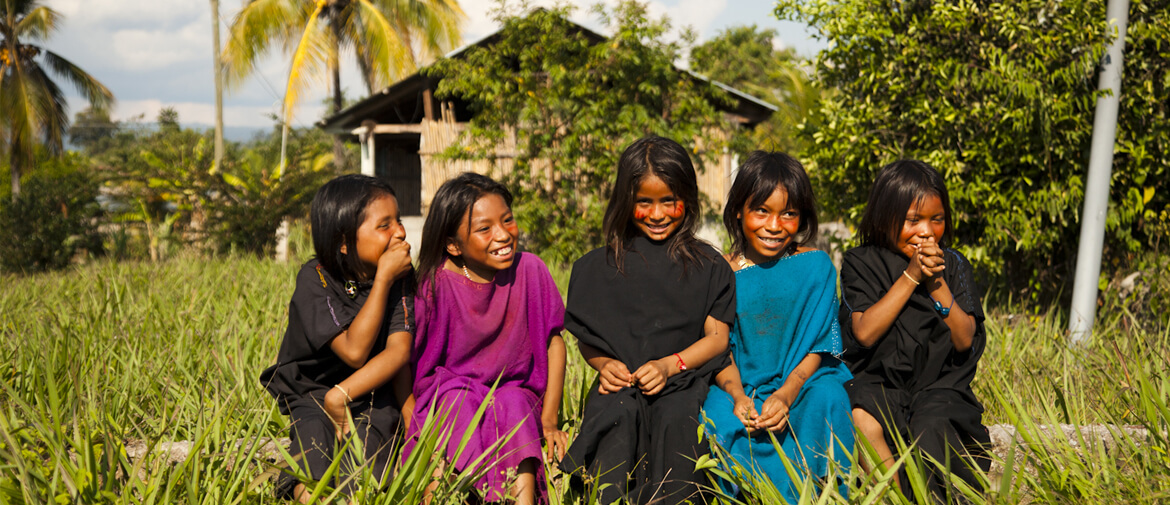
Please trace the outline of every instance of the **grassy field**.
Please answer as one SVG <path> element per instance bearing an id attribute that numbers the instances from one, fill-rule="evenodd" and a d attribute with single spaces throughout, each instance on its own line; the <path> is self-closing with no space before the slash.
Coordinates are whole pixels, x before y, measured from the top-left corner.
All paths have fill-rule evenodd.
<path id="1" fill-rule="evenodd" d="M 271 466 L 257 457 L 259 446 L 239 440 L 286 436 L 285 421 L 258 383 L 257 373 L 273 361 L 286 321 L 286 309 L 297 265 L 245 258 L 211 260 L 182 256 L 161 264 L 98 262 L 57 273 L 0 279 L 0 503 L 272 503 L 271 486 L 262 474 Z M 985 424 L 1009 423 L 1018 427 L 1032 450 L 1011 452 L 1003 461 L 1005 478 L 990 483 L 991 492 L 973 495 L 975 503 L 1061 503 L 1087 501 L 1154 503 L 1170 499 L 1170 440 L 1166 436 L 1170 390 L 1170 324 L 1165 313 L 1142 309 L 1131 313 L 1132 302 L 1108 293 L 1091 345 L 1071 351 L 1064 344 L 1065 320 L 1053 311 L 989 309 L 989 345 L 976 380 L 976 391 L 987 407 Z M 1135 425 L 1151 430 L 1144 442 L 1119 432 L 1116 446 L 1074 449 L 1066 444 L 1044 443 L 1037 425 L 1057 423 Z M 849 476 L 853 489 L 847 501 L 829 490 L 808 493 L 809 503 L 902 503 L 906 499 L 890 491 L 887 477 Z M 390 493 L 358 492 L 357 502 L 392 503 L 415 499 L 431 472 L 424 461 L 417 461 L 397 478 Z M 194 457 L 172 465 L 161 454 L 130 460 L 124 446 L 130 439 L 148 443 L 192 440 Z M 591 378 L 577 354 L 572 354 L 563 417 L 577 419 L 582 387 Z M 462 503 L 467 477 L 447 483 L 437 502 Z M 589 501 L 563 494 L 563 482 L 556 481 L 552 503 Z M 563 289 L 568 272 L 554 273 Z M 1138 304 L 1164 306 L 1164 298 Z"/>

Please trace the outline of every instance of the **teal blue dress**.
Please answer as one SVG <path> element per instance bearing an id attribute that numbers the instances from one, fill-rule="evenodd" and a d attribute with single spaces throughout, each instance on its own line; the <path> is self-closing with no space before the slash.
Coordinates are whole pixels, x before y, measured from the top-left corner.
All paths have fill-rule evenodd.
<path id="1" fill-rule="evenodd" d="M 847 368 L 837 357 L 842 353 L 842 343 L 837 315 L 839 303 L 836 294 L 836 270 L 824 251 L 809 251 L 735 271 L 737 309 L 735 322 L 730 333 L 732 357 L 739 370 L 746 394 L 754 400 L 757 412 L 762 411 L 763 402 L 783 385 L 789 374 L 810 353 L 822 353 L 821 365 L 805 383 L 789 411 L 789 427 L 775 435 L 790 462 L 810 476 L 824 478 L 833 460 L 846 474 L 850 468 L 849 453 L 855 443 L 849 398 L 843 384 L 853 377 Z M 750 437 L 734 413 L 732 397 L 717 386 L 711 386 L 704 406 L 708 432 L 741 465 L 770 480 L 790 503 L 797 502 L 798 492 L 771 440 L 765 433 Z M 839 492 L 846 497 L 847 485 L 839 481 Z M 726 492 L 737 492 L 729 483 L 722 483 Z"/>

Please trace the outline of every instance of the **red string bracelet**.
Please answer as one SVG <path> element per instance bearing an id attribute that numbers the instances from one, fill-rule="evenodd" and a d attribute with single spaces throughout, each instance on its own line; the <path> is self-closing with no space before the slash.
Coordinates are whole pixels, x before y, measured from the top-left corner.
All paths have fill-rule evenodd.
<path id="1" fill-rule="evenodd" d="M 677 365 L 680 371 L 684 371 L 688 369 L 685 363 L 678 352 L 673 354 L 677 359 Z"/>

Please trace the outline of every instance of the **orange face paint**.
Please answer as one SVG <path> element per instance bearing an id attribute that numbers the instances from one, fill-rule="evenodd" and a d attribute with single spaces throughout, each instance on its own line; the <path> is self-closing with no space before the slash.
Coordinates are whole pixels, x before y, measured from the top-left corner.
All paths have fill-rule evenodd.
<path id="1" fill-rule="evenodd" d="M 682 201 L 678 201 L 671 210 L 668 211 L 668 213 L 672 218 L 677 219 L 682 218 L 685 213 L 684 203 Z"/>
<path id="2" fill-rule="evenodd" d="M 642 220 L 646 218 L 649 214 L 649 209 L 645 208 L 636 208 L 634 211 L 634 219 L 638 220 Z"/>

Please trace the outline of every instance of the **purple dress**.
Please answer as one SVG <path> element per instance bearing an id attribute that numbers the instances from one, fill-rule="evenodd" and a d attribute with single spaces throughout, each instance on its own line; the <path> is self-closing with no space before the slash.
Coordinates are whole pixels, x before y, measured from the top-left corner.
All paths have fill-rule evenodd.
<path id="1" fill-rule="evenodd" d="M 438 407 L 438 413 L 449 412 L 446 426 L 452 429 L 447 445 L 447 460 L 452 460 L 470 422 L 495 382 L 500 380 L 491 402 L 462 456 L 453 462 L 456 468 L 463 469 L 519 425 L 517 432 L 486 462 L 491 468 L 479 484 L 489 500 L 503 499 L 508 472 L 530 457 L 541 461 L 541 413 L 548 380 L 548 348 L 550 337 L 563 330 L 564 304 L 546 265 L 535 255 L 520 252 L 510 268 L 497 272 L 491 283 L 480 284 L 440 267 L 435 278 L 434 292 L 430 280 L 422 281 L 415 298 L 416 329 L 412 357 L 414 376 L 413 391 L 416 401 L 408 438 L 407 453 L 411 450 L 429 411 Z M 547 501 L 542 464 L 537 464 L 537 500 Z"/>

